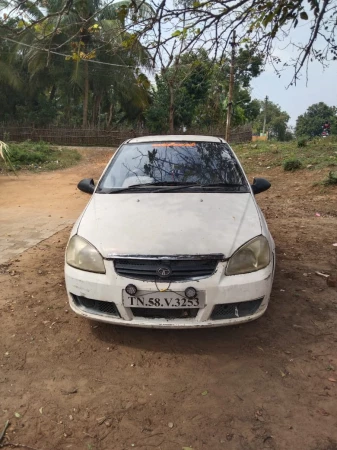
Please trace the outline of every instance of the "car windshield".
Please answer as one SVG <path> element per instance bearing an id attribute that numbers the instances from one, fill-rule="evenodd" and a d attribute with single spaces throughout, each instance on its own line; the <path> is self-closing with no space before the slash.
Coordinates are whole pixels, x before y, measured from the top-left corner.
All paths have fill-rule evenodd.
<path id="1" fill-rule="evenodd" d="M 186 188 L 228 188 L 237 192 L 248 192 L 245 178 L 230 147 L 226 143 L 206 142 L 152 142 L 148 143 L 129 143 L 122 146 L 107 169 L 98 187 L 97 192 L 112 192 L 119 190 L 127 191 L 135 188 L 143 191 L 147 191 L 159 186 L 175 186 L 175 189 L 186 186 Z"/>

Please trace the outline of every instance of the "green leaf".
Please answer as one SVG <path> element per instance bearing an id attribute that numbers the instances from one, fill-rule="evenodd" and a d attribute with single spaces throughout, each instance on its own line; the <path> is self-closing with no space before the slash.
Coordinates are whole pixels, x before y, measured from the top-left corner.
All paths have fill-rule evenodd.
<path id="1" fill-rule="evenodd" d="M 266 16 L 265 17 L 262 22 L 263 26 L 265 27 L 272 21 L 273 17 L 273 13 L 271 12 Z"/>
<path id="2" fill-rule="evenodd" d="M 15 411 L 14 415 L 16 418 L 20 418 L 21 417 L 20 413 L 16 412 Z"/>
<path id="3" fill-rule="evenodd" d="M 195 8 L 197 8 L 202 4 L 198 1 L 194 1 L 192 5 L 194 9 Z"/>
<path id="4" fill-rule="evenodd" d="M 117 15 L 118 19 L 123 23 L 128 13 L 128 7 L 127 9 L 126 5 L 122 5 L 118 10 Z"/>
<path id="5" fill-rule="evenodd" d="M 303 10 L 300 14 L 300 18 L 303 20 L 308 20 L 308 14 L 304 11 Z"/>
<path id="6" fill-rule="evenodd" d="M 204 396 L 208 395 L 208 391 L 206 390 L 202 392 L 201 395 Z"/>
<path id="7" fill-rule="evenodd" d="M 181 31 L 177 30 L 175 32 L 171 34 L 171 37 L 177 37 L 181 35 L 183 33 Z"/>

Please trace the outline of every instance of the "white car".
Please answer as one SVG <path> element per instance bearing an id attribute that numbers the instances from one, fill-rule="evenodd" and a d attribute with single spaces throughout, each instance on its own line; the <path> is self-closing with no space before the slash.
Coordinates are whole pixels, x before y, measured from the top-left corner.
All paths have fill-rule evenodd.
<path id="1" fill-rule="evenodd" d="M 74 312 L 87 318 L 109 323 L 140 327 L 179 328 L 211 327 L 237 324 L 257 319 L 265 312 L 269 301 L 275 269 L 275 247 L 264 217 L 253 196 L 269 188 L 271 183 L 259 177 L 250 185 L 238 160 L 230 146 L 222 139 L 208 136 L 176 135 L 140 137 L 128 140 L 121 145 L 108 164 L 96 186 L 91 178 L 83 180 L 77 185 L 79 189 L 93 195 L 74 226 L 66 250 L 65 279 L 70 305 Z"/>

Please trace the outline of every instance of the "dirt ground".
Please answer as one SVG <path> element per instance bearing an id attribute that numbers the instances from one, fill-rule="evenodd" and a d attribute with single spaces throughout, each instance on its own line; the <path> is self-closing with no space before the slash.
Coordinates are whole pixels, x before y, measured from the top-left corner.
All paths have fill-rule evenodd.
<path id="1" fill-rule="evenodd" d="M 89 148 L 77 149 L 83 154 L 84 160 L 70 171 L 66 170 L 36 174 L 29 172 L 19 172 L 19 178 L 2 174 L 0 180 L 1 193 L 0 204 L 0 265 L 46 238 L 63 229 L 68 225 L 72 225 L 89 199 L 76 189 L 79 179 L 93 175 L 99 176 L 104 166 L 101 161 L 107 161 L 113 153 L 113 149 L 97 148 L 101 156 L 98 161 L 93 150 Z"/>
<path id="2" fill-rule="evenodd" d="M 23 448 L 42 450 L 109 450 L 146 449 L 179 450 L 186 448 L 196 450 L 258 450 L 262 449 L 289 450 L 337 450 L 337 289 L 327 286 L 324 279 L 316 275 L 316 271 L 337 273 L 337 249 L 332 244 L 337 242 L 337 190 L 314 187 L 313 182 L 322 178 L 322 173 L 304 170 L 295 174 L 261 167 L 261 172 L 253 175 L 269 177 L 273 189 L 257 196 L 277 245 L 277 271 L 270 305 L 266 314 L 257 321 L 242 326 L 199 330 L 151 330 L 116 327 L 84 320 L 69 311 L 64 285 L 63 272 L 64 251 L 70 228 L 59 231 L 0 267 L 0 434 L 7 420 L 11 422 L 2 444 L 15 444 Z M 80 166 L 59 172 L 21 175 L 19 179 L 0 176 L 1 195 L 0 208 L 2 222 L 17 228 L 17 221 L 38 226 L 39 222 L 31 222 L 39 210 L 39 217 L 74 221 L 89 198 L 74 188 L 81 177 L 98 177 L 110 155 L 109 151 L 96 152 L 89 150 Z M 21 216 L 14 215 L 20 206 Z"/>

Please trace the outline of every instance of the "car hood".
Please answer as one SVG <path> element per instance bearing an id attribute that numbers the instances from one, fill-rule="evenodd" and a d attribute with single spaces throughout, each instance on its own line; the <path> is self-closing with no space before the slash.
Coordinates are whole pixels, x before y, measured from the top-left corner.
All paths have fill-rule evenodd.
<path id="1" fill-rule="evenodd" d="M 254 200 L 251 194 L 244 193 L 129 193 L 127 194 L 94 194 L 85 211 L 79 224 L 77 234 L 91 242 L 105 258 L 110 258 L 116 255 L 168 255 L 191 255 L 221 253 L 228 257 L 239 247 L 254 237 L 261 234 L 261 227 L 259 214 Z"/>

